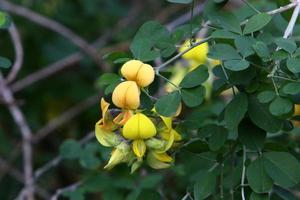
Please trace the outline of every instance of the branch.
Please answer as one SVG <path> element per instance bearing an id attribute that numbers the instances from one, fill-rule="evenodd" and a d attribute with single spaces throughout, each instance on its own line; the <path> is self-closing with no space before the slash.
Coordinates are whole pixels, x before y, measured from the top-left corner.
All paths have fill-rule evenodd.
<path id="1" fill-rule="evenodd" d="M 80 182 L 77 182 L 63 188 L 57 189 L 55 194 L 49 199 L 52 200 L 57 200 L 59 196 L 60 196 L 64 193 L 66 192 L 70 192 L 75 191 L 80 185 L 81 187 L 82 182 L 78 181 Z"/>
<path id="2" fill-rule="evenodd" d="M 52 168 L 56 167 L 63 159 L 61 156 L 58 156 L 56 157 L 41 167 L 36 170 L 34 174 L 34 180 L 36 181 L 46 172 Z M 94 135 L 95 135 L 94 131 L 93 131 L 89 133 L 79 141 L 79 143 L 81 146 L 87 143 L 95 137 Z"/>
<path id="3" fill-rule="evenodd" d="M 2 97 L 8 104 L 7 106 L 19 129 L 21 133 L 22 137 L 22 141 L 23 161 L 24 165 L 23 166 L 25 181 L 25 186 L 24 193 L 25 197 L 29 200 L 33 199 L 34 187 L 33 188 L 32 165 L 32 150 L 31 141 L 32 133 L 30 129 L 22 112 L 18 106 L 10 102 L 15 102 L 15 100 L 13 96 L 11 91 L 9 89 L 5 84 L 5 80 L 0 72 L 0 90 Z"/>
<path id="4" fill-rule="evenodd" d="M 7 161 L 0 157 L 0 169 L 5 171 L 9 171 L 7 172 L 18 181 L 24 183 L 24 178 L 21 172 L 20 172 L 8 163 Z M 36 186 L 36 190 L 38 195 L 42 198 L 45 199 L 49 199 L 49 195 L 47 191 L 42 188 L 38 186 Z"/>
<path id="5" fill-rule="evenodd" d="M 241 186 L 241 190 L 242 200 L 246 200 L 244 190 L 244 186 L 245 178 L 246 168 L 245 164 L 246 160 L 246 148 L 244 144 L 243 149 L 243 166 L 242 171 Z"/>
<path id="6" fill-rule="evenodd" d="M 6 79 L 6 82 L 9 83 L 13 81 L 16 77 L 22 66 L 23 62 L 23 57 L 24 55 L 22 43 L 20 37 L 20 35 L 14 23 L 12 23 L 9 28 L 9 33 L 14 47 L 15 55 L 14 63 L 12 68 Z"/>
<path id="7" fill-rule="evenodd" d="M 53 20 L 39 14 L 24 7 L 17 5 L 5 0 L 0 0 L 0 7 L 5 10 L 12 13 L 20 16 L 30 20 L 35 23 L 41 26 L 51 30 L 61 35 L 69 40 L 75 45 L 88 55 L 101 67 L 100 64 L 102 64 L 104 68 L 105 67 L 104 63 L 103 63 L 98 54 L 97 50 L 88 43 L 81 37 L 68 28 L 57 22 Z M 108 69 L 103 69 L 106 70 Z"/>

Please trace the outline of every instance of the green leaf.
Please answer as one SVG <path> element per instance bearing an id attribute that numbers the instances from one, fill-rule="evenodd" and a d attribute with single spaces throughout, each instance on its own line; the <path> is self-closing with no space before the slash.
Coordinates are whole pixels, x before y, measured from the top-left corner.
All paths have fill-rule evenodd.
<path id="1" fill-rule="evenodd" d="M 158 184 L 162 181 L 162 176 L 161 176 L 157 174 L 152 174 L 154 175 L 149 175 L 143 178 L 139 184 L 139 187 L 145 189 L 149 189 L 156 188 Z"/>
<path id="2" fill-rule="evenodd" d="M 243 94 L 245 93 L 241 93 L 237 95 L 236 95 L 230 103 L 226 106 L 225 111 L 225 117 L 224 117 L 226 122 L 227 128 L 231 129 L 229 130 L 234 130 L 238 125 L 240 123 L 244 116 L 247 111 L 248 107 L 248 102 L 247 95 Z"/>
<path id="3" fill-rule="evenodd" d="M 269 198 L 268 194 L 259 194 L 252 192 L 250 198 L 250 200 L 269 200 Z"/>
<path id="4" fill-rule="evenodd" d="M 0 29 L 6 22 L 6 14 L 0 11 Z"/>
<path id="5" fill-rule="evenodd" d="M 223 147 L 226 141 L 228 136 L 228 132 L 224 127 L 220 126 L 211 126 L 209 130 L 211 135 L 208 142 L 209 146 L 212 151 L 216 151 Z"/>
<path id="6" fill-rule="evenodd" d="M 255 42 L 255 40 L 251 37 L 241 36 L 239 36 L 235 38 L 234 42 L 236 47 L 243 56 L 245 58 L 255 53 L 254 52 L 254 51 L 252 47 Z"/>
<path id="7" fill-rule="evenodd" d="M 166 0 L 169 2 L 174 3 L 185 4 L 189 4 L 193 1 L 191 0 Z"/>
<path id="8" fill-rule="evenodd" d="M 214 193 L 217 182 L 216 181 L 216 176 L 214 172 L 204 172 L 206 173 L 199 177 L 199 178 L 194 185 L 194 199 L 200 200 L 205 199 Z"/>
<path id="9" fill-rule="evenodd" d="M 293 104 L 289 99 L 280 97 L 279 96 L 270 104 L 269 109 L 272 115 L 273 114 L 275 116 L 282 116 L 286 114 L 289 114 L 293 109 Z"/>
<path id="10" fill-rule="evenodd" d="M 9 27 L 11 23 L 11 20 L 9 16 L 5 13 L 1 11 L 0 12 L 0 29 L 3 28 L 5 29 Z"/>
<path id="11" fill-rule="evenodd" d="M 298 58 L 289 58 L 287 61 L 287 67 L 291 72 L 295 73 L 299 73 L 300 71 L 300 59 Z"/>
<path id="12" fill-rule="evenodd" d="M 81 150 L 80 144 L 76 141 L 72 139 L 67 139 L 69 140 L 64 141 L 62 145 L 61 145 L 59 150 L 62 157 L 66 159 L 74 159 L 79 157 L 82 149 Z"/>
<path id="13" fill-rule="evenodd" d="M 6 68 L 6 69 L 10 67 L 11 67 L 12 64 L 10 60 L 6 58 L 0 56 L 0 68 Z"/>
<path id="14" fill-rule="evenodd" d="M 229 60 L 224 62 L 224 67 L 230 70 L 235 71 L 241 71 L 247 69 L 250 65 L 250 63 L 248 61 L 244 60 Z"/>
<path id="15" fill-rule="evenodd" d="M 239 141 L 247 147 L 247 149 L 250 149 L 256 151 L 260 151 L 263 149 L 265 140 L 266 138 L 266 131 L 256 126 L 250 121 L 246 119 L 239 124 L 238 131 L 238 137 Z"/>
<path id="16" fill-rule="evenodd" d="M 297 49 L 297 46 L 294 40 L 290 38 L 286 39 L 287 38 L 277 38 L 275 41 L 275 42 L 278 46 L 279 47 L 282 49 L 283 49 L 291 54 Z"/>
<path id="17" fill-rule="evenodd" d="M 259 193 L 266 193 L 268 192 L 272 189 L 273 183 L 272 179 L 269 177 L 265 170 L 264 165 L 264 161 L 265 163 L 264 157 L 259 157 L 248 166 L 247 171 L 247 178 L 249 185 L 254 192 Z"/>
<path id="18" fill-rule="evenodd" d="M 225 30 L 221 29 L 223 30 L 218 30 L 214 31 L 211 35 L 212 38 L 223 39 L 232 39 L 236 38 L 237 35 L 233 33 L 226 30 Z"/>
<path id="19" fill-rule="evenodd" d="M 156 111 L 161 115 L 166 117 L 170 117 L 175 115 L 177 110 L 179 106 L 181 101 L 181 97 L 179 91 L 175 91 L 173 92 L 168 94 L 159 99 L 156 103 L 155 106 Z"/>
<path id="20" fill-rule="evenodd" d="M 165 48 L 169 48 L 173 45 L 168 30 L 163 26 L 157 22 L 153 21 L 149 21 L 149 22 L 144 23 L 140 28 L 136 34 L 130 46 L 130 49 L 135 58 L 145 62 L 154 60 L 156 58 L 160 56 L 161 51 Z M 163 47 L 161 47 L 162 43 L 161 43 L 163 40 Z M 160 45 L 160 49 L 159 47 L 158 45 Z"/>
<path id="21" fill-rule="evenodd" d="M 270 112 L 268 108 L 268 105 L 262 104 L 259 102 L 255 95 L 253 95 L 248 98 L 249 104 L 248 113 L 251 120 L 259 127 L 267 131 L 267 132 L 274 133 L 280 130 L 283 124 L 283 121 L 273 116 Z"/>
<path id="22" fill-rule="evenodd" d="M 264 92 L 260 92 L 257 96 L 258 99 L 260 103 L 268 103 L 273 100 L 276 96 L 276 93 L 273 91 L 262 91 Z"/>
<path id="23" fill-rule="evenodd" d="M 247 34 L 260 30 L 270 22 L 272 18 L 271 16 L 265 13 L 260 13 L 251 17 L 246 24 L 244 29 L 243 32 L 245 34 Z"/>
<path id="24" fill-rule="evenodd" d="M 218 14 L 215 18 L 216 22 L 222 27 L 226 30 L 239 34 L 242 34 L 242 29 L 241 31 L 240 23 L 236 16 L 229 12 L 218 12 Z"/>
<path id="25" fill-rule="evenodd" d="M 289 83 L 284 86 L 282 90 L 285 94 L 294 95 L 298 94 L 299 92 L 300 94 L 300 83 L 296 82 L 291 82 L 293 83 Z"/>
<path id="26" fill-rule="evenodd" d="M 116 82 L 120 81 L 122 79 L 119 76 L 113 73 L 104 73 L 104 75 L 103 73 L 97 81 L 97 83 L 100 88 L 104 88 L 104 87 Z"/>
<path id="27" fill-rule="evenodd" d="M 80 155 L 80 159 L 79 161 L 81 166 L 88 169 L 95 169 L 99 167 L 101 163 L 100 162 L 99 158 L 96 157 L 96 153 L 98 148 L 98 144 L 94 143 L 90 143 L 86 145 L 84 149 L 82 149 Z"/>
<path id="28" fill-rule="evenodd" d="M 203 102 L 205 95 L 205 87 L 204 87 L 201 85 L 193 88 L 187 88 L 181 89 L 181 96 L 184 103 L 189 107 L 195 107 L 199 105 Z"/>
<path id="29" fill-rule="evenodd" d="M 187 74 L 184 78 L 180 83 L 179 86 L 185 88 L 190 88 L 201 85 L 204 81 L 206 81 L 209 76 L 207 67 L 203 65 L 201 65 L 199 66 Z"/>
<path id="30" fill-rule="evenodd" d="M 268 48 L 266 44 L 260 41 L 257 42 L 252 46 L 254 50 L 257 54 L 260 57 L 265 59 L 270 58 L 270 53 Z"/>
<path id="31" fill-rule="evenodd" d="M 295 157 L 288 153 L 284 152 L 270 152 L 264 154 L 265 161 L 264 163 L 265 169 L 268 174 L 274 181 L 274 182 L 280 186 L 285 187 L 291 187 L 299 183 L 300 179 L 300 164 L 298 160 Z"/>
<path id="32" fill-rule="evenodd" d="M 212 46 L 209 53 L 208 54 L 209 57 L 215 59 L 226 60 L 241 59 L 241 57 L 233 47 L 227 44 L 216 44 Z"/>

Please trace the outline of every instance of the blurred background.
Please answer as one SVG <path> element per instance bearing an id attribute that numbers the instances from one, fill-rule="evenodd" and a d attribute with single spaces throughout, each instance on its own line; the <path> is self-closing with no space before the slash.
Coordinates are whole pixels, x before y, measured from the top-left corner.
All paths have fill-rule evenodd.
<path id="1" fill-rule="evenodd" d="M 98 79 L 105 72 L 117 72 L 121 64 L 116 64 L 107 59 L 105 61 L 101 58 L 111 52 L 128 52 L 129 44 L 135 33 L 142 24 L 149 20 L 155 20 L 166 25 L 170 29 L 189 21 L 190 6 L 171 4 L 163 0 L 71 0 L 16 0 L 10 1 L 0 0 L 0 9 L 10 14 L 16 29 L 9 31 L 0 29 L 0 55 L 15 60 L 15 54 L 12 38 L 18 40 L 18 35 L 24 50 L 22 67 L 15 80 L 8 85 L 14 96 L 14 103 L 21 109 L 32 132 L 33 162 L 33 168 L 35 172 L 36 199 L 49 199 L 57 194 L 60 198 L 81 199 L 141 199 L 145 200 L 166 199 L 180 199 L 188 195 L 187 189 L 188 183 L 201 175 L 200 165 L 203 170 L 210 167 L 216 157 L 210 153 L 195 154 L 184 150 L 178 156 L 178 164 L 169 170 L 155 171 L 145 167 L 136 174 L 130 176 L 128 167 L 122 165 L 117 167 L 111 172 L 103 171 L 103 167 L 109 156 L 110 150 L 100 146 L 93 137 L 94 124 L 100 117 L 99 99 L 103 94 Z M 9 112 L 5 101 L 0 97 L 0 199 L 13 199 L 18 196 L 24 185 L 21 134 Z M 222 103 L 214 105 L 207 114 L 217 115 L 222 109 Z M 196 14 L 202 11 L 204 0 L 198 0 L 195 9 Z M 240 6 L 242 1 L 232 1 L 227 8 Z M 1 71 L 5 77 L 9 73 L 9 69 Z M 241 196 L 237 190 L 236 196 Z"/>

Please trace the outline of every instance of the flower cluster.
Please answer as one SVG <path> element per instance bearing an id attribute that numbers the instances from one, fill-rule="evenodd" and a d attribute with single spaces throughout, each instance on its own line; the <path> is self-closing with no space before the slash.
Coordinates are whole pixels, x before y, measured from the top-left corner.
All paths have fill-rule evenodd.
<path id="1" fill-rule="evenodd" d="M 138 109 L 140 105 L 140 88 L 147 87 L 153 82 L 155 74 L 153 68 L 149 65 L 137 60 L 132 60 L 125 63 L 121 69 L 121 74 L 126 80 L 118 85 L 114 90 L 112 96 L 113 104 L 121 109 L 109 109 L 110 104 L 102 98 L 101 102 L 102 118 L 95 124 L 95 131 L 97 140 L 104 146 L 113 148 L 109 162 L 104 168 L 109 170 L 120 163 L 126 163 L 131 166 L 131 171 L 133 172 L 140 167 L 145 159 L 149 166 L 155 169 L 160 169 L 169 167 L 174 160 L 168 153 L 169 150 L 177 145 L 181 138 L 180 134 L 173 129 L 172 124 L 172 117 L 164 117 L 156 113 L 154 109 L 146 115 L 142 111 Z"/>

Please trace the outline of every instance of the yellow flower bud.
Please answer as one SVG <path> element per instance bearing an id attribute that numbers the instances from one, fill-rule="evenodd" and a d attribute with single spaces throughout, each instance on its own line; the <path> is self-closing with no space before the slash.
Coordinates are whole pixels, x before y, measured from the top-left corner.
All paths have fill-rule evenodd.
<path id="1" fill-rule="evenodd" d="M 121 73 L 127 80 L 136 82 L 138 86 L 143 87 L 145 87 L 149 85 L 153 82 L 155 75 L 155 74 L 154 70 L 152 66 L 148 64 L 144 64 L 144 63 L 138 60 L 130 60 L 123 65 L 121 69 Z"/>
<path id="2" fill-rule="evenodd" d="M 207 58 L 207 54 L 209 50 L 208 43 L 206 42 L 202 44 L 195 47 L 191 50 L 184 54 L 182 57 L 187 60 L 193 60 L 198 62 L 198 64 L 202 64 L 206 62 Z M 183 44 L 179 51 L 182 52 L 188 49 L 191 45 L 189 40 L 186 40 Z M 200 38 L 195 41 L 195 42 L 199 42 L 203 39 Z"/>
<path id="3" fill-rule="evenodd" d="M 103 146 L 110 147 L 116 146 L 121 143 L 121 139 L 120 136 L 116 135 L 115 133 L 111 132 L 106 129 L 98 122 L 97 122 L 95 126 L 95 134 L 97 139 L 99 143 L 103 145 Z"/>
<path id="4" fill-rule="evenodd" d="M 158 139 L 153 137 L 154 138 L 151 138 L 145 141 L 146 146 L 152 149 L 158 150 L 162 150 L 164 147 L 166 143 L 165 140 Z"/>
<path id="5" fill-rule="evenodd" d="M 140 103 L 140 90 L 136 83 L 133 81 L 127 81 L 120 83 L 114 90 L 112 96 L 112 100 L 115 105 L 120 108 L 129 109 L 136 109 L 139 107 Z"/>
<path id="6" fill-rule="evenodd" d="M 117 146 L 112 152 L 110 159 L 106 166 L 103 168 L 109 170 L 111 169 L 118 164 L 123 163 L 121 162 L 126 162 L 130 161 L 130 146 L 124 142 L 123 142 Z"/>
<path id="7" fill-rule="evenodd" d="M 171 166 L 170 163 L 171 161 L 172 163 L 173 159 L 165 153 L 163 153 L 161 154 L 154 151 L 150 151 L 147 155 L 147 162 L 149 166 L 155 169 L 163 169 L 167 168 Z"/>
<path id="8" fill-rule="evenodd" d="M 141 113 L 137 113 L 128 120 L 125 124 L 123 128 L 123 134 L 124 138 L 132 140 L 143 139 L 147 139 L 152 137 L 155 136 L 157 131 L 156 130 L 155 126 L 151 120 L 145 115 Z"/>
<path id="9" fill-rule="evenodd" d="M 132 143 L 132 147 L 133 151 L 138 158 L 141 159 L 144 155 L 146 151 L 146 146 L 143 140 L 134 140 Z"/>

